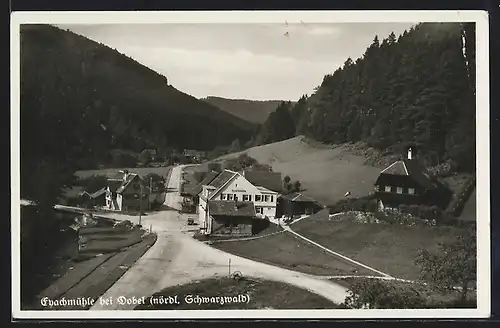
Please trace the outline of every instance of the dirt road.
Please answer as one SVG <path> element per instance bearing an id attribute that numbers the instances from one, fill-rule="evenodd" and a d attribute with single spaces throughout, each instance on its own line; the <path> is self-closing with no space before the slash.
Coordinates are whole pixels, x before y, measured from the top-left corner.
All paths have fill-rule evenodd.
<path id="1" fill-rule="evenodd" d="M 309 275 L 265 264 L 236 256 L 211 247 L 192 238 L 191 228 L 186 224 L 187 218 L 176 210 L 167 210 L 144 216 L 141 223 L 146 228 L 150 228 L 159 235 L 157 241 L 101 298 L 111 298 L 115 301 L 110 305 L 102 305 L 98 302 L 90 310 L 132 310 L 136 305 L 123 305 L 116 302 L 118 296 L 133 297 L 149 296 L 156 292 L 168 287 L 216 276 L 227 276 L 229 272 L 240 271 L 243 275 L 283 282 L 303 288 L 320 295 L 336 303 L 343 302 L 347 294 L 347 289 L 337 284 Z M 170 192 L 166 195 L 165 206 L 179 210 L 181 198 L 178 191 L 181 176 L 182 166 L 173 168 L 168 185 Z M 104 216 L 120 220 L 129 220 L 137 224 L 138 217 L 105 212 Z"/>

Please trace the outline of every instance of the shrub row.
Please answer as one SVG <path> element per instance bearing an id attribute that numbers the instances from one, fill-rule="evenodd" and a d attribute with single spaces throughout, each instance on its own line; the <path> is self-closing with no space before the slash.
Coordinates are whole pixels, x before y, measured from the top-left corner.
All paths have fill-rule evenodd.
<path id="1" fill-rule="evenodd" d="M 372 196 L 367 196 L 365 197 L 357 198 L 343 199 L 339 201 L 333 205 L 328 206 L 331 214 L 343 212 L 355 211 L 370 212 L 375 212 L 377 209 L 376 199 Z"/>
<path id="2" fill-rule="evenodd" d="M 453 199 L 448 208 L 447 213 L 453 216 L 459 216 L 461 213 L 465 204 L 469 198 L 476 184 L 475 176 L 467 180 L 460 189 Z"/>

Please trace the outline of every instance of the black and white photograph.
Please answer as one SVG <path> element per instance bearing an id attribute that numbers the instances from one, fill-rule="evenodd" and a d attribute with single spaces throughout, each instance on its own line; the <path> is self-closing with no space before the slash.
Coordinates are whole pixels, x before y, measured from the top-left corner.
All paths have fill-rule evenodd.
<path id="1" fill-rule="evenodd" d="M 11 147 L 12 305 L 14 318 L 321 318 L 488 317 L 490 309 L 490 252 L 488 16 L 480 11 L 331 12 L 197 12 L 32 12 L 11 14 Z"/>

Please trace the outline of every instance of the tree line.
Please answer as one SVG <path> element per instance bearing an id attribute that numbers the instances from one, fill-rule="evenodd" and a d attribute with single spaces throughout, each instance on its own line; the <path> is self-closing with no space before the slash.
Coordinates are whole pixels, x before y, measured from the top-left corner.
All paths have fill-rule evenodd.
<path id="1" fill-rule="evenodd" d="M 458 171 L 475 171 L 475 23 L 420 23 L 398 36 L 392 33 L 381 41 L 377 35 L 363 55 L 355 61 L 348 57 L 343 65 L 330 74 L 325 75 L 321 84 L 311 96 L 304 95 L 294 105 L 283 101 L 254 135 L 251 145 L 259 145 L 282 140 L 298 135 L 304 135 L 326 143 L 342 143 L 363 141 L 372 147 L 395 153 L 402 153 L 410 144 L 418 149 L 419 157 L 428 167 L 446 162 L 451 163 Z"/>

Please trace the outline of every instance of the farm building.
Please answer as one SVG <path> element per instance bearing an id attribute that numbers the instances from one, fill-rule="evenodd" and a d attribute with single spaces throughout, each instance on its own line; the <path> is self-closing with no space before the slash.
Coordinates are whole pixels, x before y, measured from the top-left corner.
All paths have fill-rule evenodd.
<path id="1" fill-rule="evenodd" d="M 375 183 L 375 196 L 377 200 L 378 209 L 383 210 L 386 208 L 398 208 L 400 204 L 411 205 L 420 205 L 445 207 L 451 193 L 443 187 L 438 181 L 431 178 L 428 172 L 419 164 L 417 160 L 412 158 L 411 147 L 408 151 L 408 158 L 394 162 L 381 172 Z"/>
<path id="2" fill-rule="evenodd" d="M 248 236 L 252 235 L 253 227 L 253 222 L 256 218 L 255 208 L 252 202 L 228 201 L 212 200 L 208 202 L 208 208 L 207 215 L 213 219 L 208 221 L 207 234 L 215 236 L 225 236 L 229 235 L 234 236 Z"/>
<path id="3" fill-rule="evenodd" d="M 255 217 L 264 219 L 267 218 L 274 218 L 276 215 L 276 209 L 278 193 L 261 186 L 252 184 L 240 173 L 228 170 L 224 170 L 207 185 L 202 185 L 202 190 L 199 195 L 198 211 L 200 230 L 205 234 L 211 234 L 211 229 L 213 218 L 209 213 L 209 208 L 208 203 L 212 201 L 217 201 L 226 202 L 234 206 L 233 202 L 246 202 L 251 203 L 254 208 L 255 213 Z"/>
<path id="4" fill-rule="evenodd" d="M 107 188 L 106 189 L 106 206 L 110 209 L 120 211 L 124 211 L 146 209 L 148 208 L 149 188 L 143 186 L 143 180 L 136 174 L 125 171 L 122 179 L 109 179 Z"/>
<path id="5" fill-rule="evenodd" d="M 281 196 L 278 200 L 278 210 L 279 214 L 289 217 L 292 217 L 296 215 L 302 215 L 304 214 L 311 215 L 317 212 L 323 208 L 323 206 L 313 199 L 298 192 L 294 192 L 289 194 Z"/>

